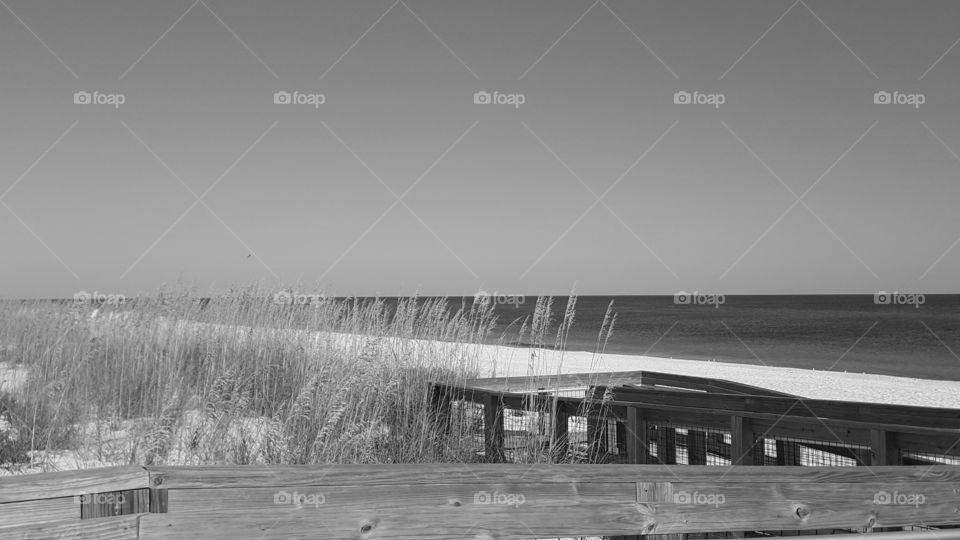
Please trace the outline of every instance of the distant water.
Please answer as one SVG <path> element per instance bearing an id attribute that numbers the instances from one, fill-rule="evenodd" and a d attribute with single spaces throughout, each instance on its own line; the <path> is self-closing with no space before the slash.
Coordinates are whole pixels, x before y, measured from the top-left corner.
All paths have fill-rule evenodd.
<path id="1" fill-rule="evenodd" d="M 607 352 L 825 370 L 857 372 L 960 381 L 960 295 L 927 295 L 919 308 L 903 305 L 877 305 L 872 295 L 823 295 L 765 296 L 728 296 L 720 307 L 675 304 L 673 296 L 582 296 L 578 298 L 574 328 L 567 343 L 568 349 L 593 351 L 596 347 L 597 335 L 608 304 L 613 301 L 617 319 L 613 334 L 606 348 Z M 522 305 L 497 305 L 498 331 L 491 341 L 496 341 L 512 321 L 532 314 L 536 299 L 528 297 Z M 553 312 L 556 319 L 561 317 L 568 298 L 555 296 Z M 516 334 L 510 330 L 507 338 L 515 342 Z M 459 308 L 460 298 L 451 302 Z"/>

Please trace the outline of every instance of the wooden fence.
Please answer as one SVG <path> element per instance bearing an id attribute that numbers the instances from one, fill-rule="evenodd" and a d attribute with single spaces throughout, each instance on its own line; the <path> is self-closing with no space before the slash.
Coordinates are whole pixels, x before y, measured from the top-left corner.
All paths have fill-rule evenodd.
<path id="1" fill-rule="evenodd" d="M 178 539 L 192 538 L 457 539 L 549 538 L 595 535 L 614 536 L 700 534 L 699 538 L 741 536 L 743 531 L 874 531 L 889 527 L 960 525 L 960 466 L 911 467 L 673 467 L 662 465 L 590 465 L 424 464 L 420 465 L 346 465 L 199 467 L 130 467 L 8 477 L 0 479 L 0 538 Z M 89 502 L 107 510 L 88 514 L 83 507 Z M 939 529 L 938 538 L 949 538 L 960 530 Z"/>

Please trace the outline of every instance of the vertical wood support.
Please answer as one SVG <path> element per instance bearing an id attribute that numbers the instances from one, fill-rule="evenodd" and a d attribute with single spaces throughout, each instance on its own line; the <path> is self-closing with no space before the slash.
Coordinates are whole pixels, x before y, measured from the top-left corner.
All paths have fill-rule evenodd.
<path id="1" fill-rule="evenodd" d="M 567 457 L 569 436 L 568 425 L 569 415 L 564 404 L 554 399 L 551 404 L 552 412 L 551 417 L 552 421 L 551 446 L 552 462 L 565 462 Z"/>
<path id="2" fill-rule="evenodd" d="M 615 424 L 616 430 L 615 429 L 616 437 L 616 444 L 617 456 L 622 458 L 627 455 L 626 442 L 628 436 L 627 433 L 626 423 L 618 419 Z"/>
<path id="3" fill-rule="evenodd" d="M 637 487 L 637 499 L 639 503 L 653 503 L 655 506 L 658 503 L 673 503 L 673 485 L 669 482 L 638 482 Z M 683 540 L 685 534 L 681 533 L 672 533 L 668 534 L 653 534 L 643 535 L 635 538 L 653 540 Z"/>
<path id="4" fill-rule="evenodd" d="M 732 416 L 730 421 L 731 429 L 731 465 L 753 465 L 755 461 L 754 437 L 751 419 L 739 416 Z"/>
<path id="5" fill-rule="evenodd" d="M 661 464 L 676 464 L 676 429 L 672 427 L 667 427 L 660 424 L 657 428 L 657 462 Z"/>
<path id="6" fill-rule="evenodd" d="M 649 451 L 648 452 L 649 440 L 649 431 L 647 422 L 644 415 L 643 410 L 637 407 L 627 407 L 627 421 L 625 425 L 626 430 L 627 458 L 629 463 L 640 464 L 644 464 L 648 463 Z"/>
<path id="7" fill-rule="evenodd" d="M 607 434 L 607 420 L 602 404 L 603 396 L 605 392 L 605 388 L 600 386 L 589 389 L 587 399 L 589 402 L 587 409 L 587 438 L 588 456 L 591 461 L 600 460 L 605 457 L 608 451 Z"/>
<path id="8" fill-rule="evenodd" d="M 707 448 L 706 439 L 706 432 L 699 430 L 695 430 L 689 429 L 687 436 L 688 465 L 706 465 Z"/>
<path id="9" fill-rule="evenodd" d="M 504 446 L 504 424 L 503 405 L 499 395 L 488 393 L 483 396 L 484 416 L 484 427 L 485 457 L 487 462 L 503 462 L 505 459 Z"/>
<path id="10" fill-rule="evenodd" d="M 899 465 L 899 453 L 893 441 L 893 434 L 884 430 L 873 429 L 871 432 L 871 466 L 892 465 Z"/>

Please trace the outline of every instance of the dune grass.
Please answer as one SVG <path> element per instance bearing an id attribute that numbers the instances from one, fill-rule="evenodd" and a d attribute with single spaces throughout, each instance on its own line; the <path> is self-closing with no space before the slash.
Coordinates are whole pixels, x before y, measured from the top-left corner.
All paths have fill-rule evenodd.
<path id="1" fill-rule="evenodd" d="M 0 303 L 0 363 L 27 371 L 23 383 L 0 391 L 0 466 L 12 471 L 47 470 L 65 466 L 55 457 L 69 451 L 77 467 L 113 464 L 386 463 L 473 461 L 479 444 L 475 434 L 482 415 L 468 407 L 458 408 L 448 430 L 439 430 L 431 405 L 430 380 L 456 385 L 468 378 L 484 376 L 477 345 L 489 339 L 496 322 L 492 306 L 481 301 L 452 311 L 444 299 L 403 298 L 392 303 L 374 299 L 315 299 L 308 307 L 276 303 L 268 292 L 252 288 L 234 291 L 203 305 L 190 291 L 173 291 L 112 306 L 36 301 Z M 540 298 L 534 320 L 517 322 L 536 344 L 547 345 L 551 318 L 550 299 Z M 560 322 L 555 345 L 561 345 L 572 321 L 575 296 Z M 537 347 L 530 348 L 531 370 L 537 360 Z M 530 455 L 536 461 L 551 457 Z"/>

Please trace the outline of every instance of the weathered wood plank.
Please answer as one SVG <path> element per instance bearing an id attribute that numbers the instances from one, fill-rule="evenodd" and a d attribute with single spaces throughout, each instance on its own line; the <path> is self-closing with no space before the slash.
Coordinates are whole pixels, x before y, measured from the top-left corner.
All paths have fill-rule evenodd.
<path id="1" fill-rule="evenodd" d="M 10 527 L 0 527 L 0 538 L 7 540 L 48 540 L 53 538 L 67 540 L 135 540 L 139 538 L 139 521 L 142 514 L 85 520 L 42 523 Z M 191 538 L 189 534 L 182 538 Z"/>
<path id="2" fill-rule="evenodd" d="M 586 388 L 590 386 L 624 384 L 641 380 L 644 371 L 630 371 L 626 372 L 605 372 L 562 374 L 554 374 L 539 376 L 517 376 L 471 379 L 465 380 L 463 386 L 467 387 L 509 391 L 523 391 L 550 390 L 556 388 L 582 387 Z"/>
<path id="3" fill-rule="evenodd" d="M 0 477 L 0 503 L 64 497 L 94 493 L 145 488 L 149 487 L 149 475 L 144 468 L 136 466 L 76 470 L 51 473 L 34 474 Z"/>
<path id="4" fill-rule="evenodd" d="M 642 385 L 659 385 L 671 387 L 690 389 L 713 393 L 728 393 L 750 395 L 790 397 L 798 397 L 791 394 L 732 381 L 683 375 L 646 371 L 641 374 Z"/>
<path id="5" fill-rule="evenodd" d="M 208 538 L 251 536 L 266 538 L 315 537 L 319 530 L 324 538 L 475 538 L 478 533 L 497 538 L 528 538 L 569 535 L 675 534 L 697 532 L 767 530 L 821 530 L 835 528 L 903 526 L 913 524 L 960 524 L 960 494 L 954 484 L 931 482 L 893 484 L 880 481 L 860 484 L 766 483 L 684 483 L 658 482 L 641 484 L 635 493 L 641 502 L 619 502 L 601 497 L 608 485 L 558 485 L 553 495 L 529 497 L 520 504 L 483 504 L 470 497 L 470 485 L 448 486 L 438 493 L 432 493 L 423 486 L 406 486 L 401 490 L 342 488 L 319 491 L 326 495 L 321 504 L 274 505 L 272 490 L 171 490 L 171 513 L 145 516 L 141 523 L 144 538 L 172 538 L 188 534 Z M 878 493 L 893 494 L 891 502 L 913 500 L 913 504 L 880 504 Z M 643 496 L 643 486 L 654 485 L 654 494 Z M 302 500 L 309 501 L 309 489 Z M 506 485 L 507 493 L 516 488 Z M 925 497 L 919 504 L 916 495 Z"/>
<path id="6" fill-rule="evenodd" d="M 732 482 L 846 483 L 881 481 L 892 483 L 932 481 L 960 483 L 960 467 L 944 465 L 927 467 L 896 466 L 863 468 L 845 467 L 776 467 L 744 466 L 731 468 L 706 466 L 666 467 L 655 465 L 610 464 L 546 465 L 482 464 L 464 463 L 459 464 L 401 465 L 270 465 L 178 467 L 147 466 L 155 486 L 169 489 L 221 487 L 289 487 L 317 485 L 382 485 L 428 483 L 443 484 L 474 483 L 497 483 L 510 476 L 534 483 L 563 482 L 617 483 L 626 481 L 649 482 L 666 481 L 708 482 L 720 479 Z"/>
<path id="7" fill-rule="evenodd" d="M 629 534 L 644 528 L 649 519 L 636 511 L 636 503 L 599 504 L 562 507 L 549 507 L 548 511 L 537 512 L 525 507 L 516 508 L 479 505 L 465 505 L 461 507 L 397 508 L 331 513 L 311 509 L 288 516 L 282 516 L 271 510 L 251 511 L 224 519 L 218 514 L 150 514 L 141 519 L 141 534 L 142 538 L 181 540 L 185 538 L 223 539 L 248 538 L 285 540 L 294 538 L 336 540 L 379 539 L 409 540 L 494 539 L 526 539 L 568 536 L 571 531 L 585 531 L 597 535 Z"/>
<path id="8" fill-rule="evenodd" d="M 716 531 L 719 523 L 728 531 L 792 529 L 801 530 L 840 528 L 901 526 L 912 524 L 960 524 L 960 493 L 956 484 L 932 482 L 908 483 L 865 482 L 857 484 L 729 483 L 702 484 L 698 483 L 664 483 L 671 491 L 670 502 L 657 504 L 650 510 L 656 521 L 655 532 Z"/>
<path id="9" fill-rule="evenodd" d="M 492 484 L 471 483 L 459 484 L 419 484 L 367 487 L 347 486 L 302 486 L 296 489 L 274 488 L 174 489 L 168 491 L 168 512 L 173 514 L 208 513 L 212 511 L 241 512 L 261 510 L 273 510 L 279 515 L 295 515 L 306 509 L 321 509 L 327 512 L 397 508 L 439 508 L 449 506 L 458 508 L 465 505 L 490 506 L 500 504 L 511 504 L 522 508 L 561 507 L 568 505 L 598 505 L 636 501 L 636 488 L 634 482 L 606 483 L 532 483 L 505 479 L 502 483 Z"/>
<path id="10" fill-rule="evenodd" d="M 53 499 L 41 499 L 30 501 L 6 503 L 0 505 L 0 528 L 50 522 L 75 520 L 79 521 L 81 517 L 81 507 L 73 497 L 62 497 Z"/>

